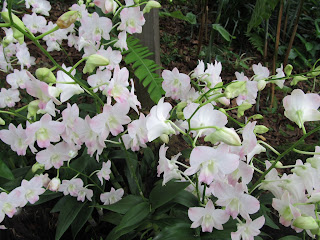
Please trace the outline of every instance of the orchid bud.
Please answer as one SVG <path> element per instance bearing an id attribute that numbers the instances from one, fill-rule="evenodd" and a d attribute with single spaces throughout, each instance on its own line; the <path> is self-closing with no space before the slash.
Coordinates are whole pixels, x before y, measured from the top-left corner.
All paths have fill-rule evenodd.
<path id="1" fill-rule="evenodd" d="M 219 111 L 225 114 L 226 114 L 226 110 L 222 108 L 220 108 Z"/>
<path id="2" fill-rule="evenodd" d="M 39 162 L 35 163 L 32 167 L 32 172 L 34 173 L 41 169 L 44 169 L 44 164 L 41 164 Z"/>
<path id="3" fill-rule="evenodd" d="M 293 79 L 290 84 L 292 86 L 296 85 L 298 82 L 307 80 L 308 78 L 304 76 L 297 76 L 293 77 Z"/>
<path id="4" fill-rule="evenodd" d="M 8 46 L 11 42 L 12 41 L 8 40 L 5 36 L 2 41 L 2 45 L 4 48 Z"/>
<path id="5" fill-rule="evenodd" d="M 284 69 L 285 74 L 288 76 L 290 76 L 292 72 L 293 68 L 294 67 L 290 64 L 287 64 L 285 68 Z"/>
<path id="6" fill-rule="evenodd" d="M 162 134 L 161 136 L 160 134 L 160 138 L 164 143 L 168 144 L 169 140 L 169 136 L 166 134 Z"/>
<path id="7" fill-rule="evenodd" d="M 205 137 L 204 141 L 209 141 L 213 144 L 217 143 L 218 142 L 223 142 L 231 146 L 241 146 L 241 141 L 238 135 L 235 131 L 234 129 L 230 128 L 223 127 L 221 128 L 220 128 L 214 132 Z"/>
<path id="8" fill-rule="evenodd" d="M 292 225 L 298 228 L 305 229 L 305 230 L 318 229 L 319 227 L 317 222 L 313 217 L 309 216 L 299 216 L 293 221 Z"/>
<path id="9" fill-rule="evenodd" d="M 98 54 L 93 54 L 89 56 L 86 62 L 86 64 L 83 70 L 84 75 L 85 74 L 88 73 L 92 73 L 96 67 L 101 66 L 105 66 L 109 65 L 109 60 L 106 58 Z"/>
<path id="10" fill-rule="evenodd" d="M 5 125 L 5 121 L 0 117 L 0 125 Z"/>
<path id="11" fill-rule="evenodd" d="M 264 89 L 267 83 L 265 80 L 259 80 L 258 83 L 258 90 L 261 91 Z"/>
<path id="12" fill-rule="evenodd" d="M 315 77 L 319 75 L 320 75 L 320 66 L 319 66 L 314 69 L 313 70 L 310 74 L 310 76 Z"/>
<path id="13" fill-rule="evenodd" d="M 283 164 L 279 161 L 275 164 L 275 168 L 279 168 L 283 167 Z M 274 160 L 270 160 L 270 163 L 273 164 L 274 164 L 275 161 Z"/>
<path id="14" fill-rule="evenodd" d="M 134 0 L 135 4 L 139 4 L 140 2 L 140 0 Z"/>
<path id="15" fill-rule="evenodd" d="M 246 92 L 246 81 L 237 81 L 232 83 L 227 86 L 224 93 L 225 93 L 226 97 L 230 99 L 239 96 L 241 93 Z"/>
<path id="16" fill-rule="evenodd" d="M 178 103 L 176 110 L 177 117 L 182 120 L 186 120 L 185 119 L 183 112 L 183 109 L 186 107 L 187 103 L 188 102 L 182 102 Z"/>
<path id="17" fill-rule="evenodd" d="M 256 114 L 251 117 L 253 120 L 258 120 L 263 119 L 263 116 L 260 114 Z"/>
<path id="18" fill-rule="evenodd" d="M 244 115 L 244 111 L 245 111 L 251 108 L 252 106 L 252 104 L 251 104 L 246 101 L 245 101 L 239 106 L 237 116 L 239 118 Z"/>
<path id="19" fill-rule="evenodd" d="M 77 11 L 68 11 L 59 17 L 56 23 L 59 28 L 61 29 L 65 29 L 69 27 L 74 23 L 76 22 L 79 16 L 79 12 Z"/>
<path id="20" fill-rule="evenodd" d="M 61 180 L 57 177 L 54 178 L 50 181 L 48 185 L 48 189 L 51 191 L 53 191 L 57 192 L 61 183 Z"/>
<path id="21" fill-rule="evenodd" d="M 159 2 L 155 1 L 148 1 L 143 10 L 143 13 L 149 13 L 152 8 L 161 8 L 161 4 Z"/>
<path id="22" fill-rule="evenodd" d="M 37 69 L 35 74 L 37 78 L 41 81 L 48 83 L 54 83 L 56 82 L 56 78 L 55 76 L 50 69 L 46 68 L 39 68 Z"/>
<path id="23" fill-rule="evenodd" d="M 265 133 L 269 131 L 269 129 L 263 125 L 256 125 L 254 129 L 254 133 L 257 134 L 261 134 Z"/>
<path id="24" fill-rule="evenodd" d="M 37 114 L 37 112 L 39 109 L 39 103 L 40 101 L 39 100 L 35 100 L 33 101 L 28 104 L 28 112 L 27 117 L 29 120 L 32 116 L 33 117 L 35 118 Z"/>
<path id="25" fill-rule="evenodd" d="M 12 27 L 13 33 L 13 37 L 18 40 L 19 44 L 23 44 L 24 42 L 24 34 L 17 29 Z M 17 26 L 19 26 L 24 32 L 25 28 L 26 28 L 24 24 L 16 15 L 12 14 L 11 13 L 13 21 Z M 8 11 L 4 12 L 1 12 L 1 16 L 2 18 L 6 23 L 10 23 L 10 19 Z"/>

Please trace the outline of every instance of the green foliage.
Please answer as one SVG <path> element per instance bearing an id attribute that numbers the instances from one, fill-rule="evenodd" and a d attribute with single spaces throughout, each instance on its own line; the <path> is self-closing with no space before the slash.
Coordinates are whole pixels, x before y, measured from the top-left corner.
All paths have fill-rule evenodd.
<path id="1" fill-rule="evenodd" d="M 263 54 L 264 41 L 263 39 L 260 35 L 255 32 L 252 32 L 248 33 L 247 31 L 246 36 L 248 37 L 249 41 L 255 49 L 257 49 L 262 56 Z"/>
<path id="2" fill-rule="evenodd" d="M 257 0 L 247 28 L 247 32 L 249 32 L 254 28 L 260 25 L 263 20 L 269 19 L 271 15 L 279 1 L 280 0 Z"/>
<path id="3" fill-rule="evenodd" d="M 223 27 L 219 24 L 212 24 L 212 28 L 220 33 L 220 34 L 225 40 L 229 42 L 231 41 L 231 37 L 232 37 L 228 31 Z"/>
<path id="4" fill-rule="evenodd" d="M 14 180 L 14 176 L 9 167 L 0 159 L 0 177 L 10 180 Z"/>
<path id="5" fill-rule="evenodd" d="M 177 10 L 173 12 L 164 11 L 160 12 L 159 15 L 160 17 L 167 16 L 175 18 L 186 21 L 187 22 L 193 25 L 197 24 L 197 20 L 195 15 L 193 13 L 189 12 L 185 15 L 179 10 Z"/>
<path id="6" fill-rule="evenodd" d="M 127 39 L 128 51 L 124 52 L 125 56 L 124 60 L 127 65 L 132 64 L 132 68 L 135 75 L 143 85 L 145 87 L 146 87 L 151 99 L 156 103 L 157 103 L 164 93 L 164 92 L 161 86 L 163 79 L 159 75 L 154 72 L 157 70 L 162 68 L 156 64 L 153 60 L 147 59 L 147 57 L 153 54 L 149 51 L 147 47 L 143 47 L 139 42 L 139 40 L 133 37 L 130 37 Z"/>

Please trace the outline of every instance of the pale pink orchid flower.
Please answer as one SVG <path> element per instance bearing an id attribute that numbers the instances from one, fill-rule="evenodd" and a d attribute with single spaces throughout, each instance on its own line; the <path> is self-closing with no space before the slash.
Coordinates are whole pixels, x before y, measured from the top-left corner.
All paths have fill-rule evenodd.
<path id="1" fill-rule="evenodd" d="M 258 83 L 255 81 L 249 81 L 249 79 L 245 76 L 243 72 L 240 73 L 238 72 L 235 73 L 237 80 L 235 81 L 245 81 L 246 83 L 246 91 L 242 93 L 237 97 L 236 101 L 238 106 L 239 106 L 245 101 L 246 101 L 251 104 L 255 104 L 256 102 L 257 95 L 258 89 Z"/>
<path id="2" fill-rule="evenodd" d="M 140 7 L 131 7 L 127 8 L 124 8 L 120 13 L 120 15 L 121 23 L 117 30 L 125 31 L 129 33 L 130 34 L 137 33 L 141 33 L 142 31 L 142 27 L 145 23 L 145 19 L 141 10 L 140 12 Z M 133 5 L 133 1 L 126 1 L 128 7 L 128 4 Z"/>
<path id="3" fill-rule="evenodd" d="M 166 148 L 164 143 L 160 148 L 159 153 L 159 162 L 157 168 L 157 174 L 158 178 L 163 172 L 163 180 L 162 185 L 164 185 L 172 179 L 176 179 L 183 180 L 183 178 L 179 169 L 176 163 L 176 162 L 181 155 L 181 152 L 176 155 L 172 156 L 170 160 L 166 158 L 166 152 L 168 148 L 167 146 Z"/>
<path id="4" fill-rule="evenodd" d="M 21 193 L 23 197 L 22 199 L 21 197 L 21 205 L 23 206 L 27 204 L 27 202 L 33 204 L 39 200 L 39 195 L 43 194 L 45 192 L 45 188 L 43 188 L 43 181 L 41 176 L 35 176 L 29 181 L 23 179 L 21 183 L 21 186 L 17 188 Z"/>
<path id="5" fill-rule="evenodd" d="M 98 68 L 102 69 L 106 68 L 109 70 L 111 70 L 117 67 L 120 63 L 122 59 L 122 56 L 120 51 L 116 50 L 114 50 L 109 46 L 106 51 L 105 49 L 101 47 L 96 53 L 97 54 L 102 56 L 109 60 L 109 64 L 105 67 L 106 66 L 101 66 Z M 125 69 L 127 68 L 122 68 Z"/>
<path id="6" fill-rule="evenodd" d="M 102 164 L 102 168 L 101 170 L 97 172 L 97 176 L 99 179 L 101 183 L 102 186 L 103 184 L 103 180 L 104 178 L 107 182 L 110 178 L 111 170 L 111 162 L 109 159 L 107 162 L 103 162 Z"/>
<path id="7" fill-rule="evenodd" d="M 109 97 L 113 97 L 116 101 L 120 103 L 124 103 L 127 102 L 127 96 L 129 95 L 129 91 L 127 87 L 128 85 L 129 87 L 129 80 L 128 82 L 129 76 L 129 71 L 124 66 L 121 70 L 119 66 L 116 66 L 114 70 L 113 77 L 110 81 L 107 88 L 106 89 L 103 93 L 107 92 L 105 94 Z"/>
<path id="8" fill-rule="evenodd" d="M 127 41 L 127 32 L 125 31 L 123 31 L 119 33 L 118 36 L 118 41 L 113 45 L 116 47 L 120 49 L 122 50 L 120 51 L 127 50 L 128 50 Z"/>
<path id="9" fill-rule="evenodd" d="M 113 0 L 94 0 L 93 3 L 100 8 L 101 8 L 102 12 L 106 14 L 112 12 L 114 13 L 118 7 L 118 4 Z"/>
<path id="10" fill-rule="evenodd" d="M 33 57 L 31 56 L 26 44 L 26 43 L 21 44 L 23 45 L 18 44 L 16 45 L 17 49 L 16 56 L 18 58 L 18 62 L 21 66 L 21 69 L 25 68 L 23 67 L 25 66 L 30 69 L 31 65 L 35 65 L 35 57 Z"/>
<path id="11" fill-rule="evenodd" d="M 8 131 L 7 129 L 0 130 L 0 139 L 5 143 L 11 146 L 12 151 L 16 151 L 18 155 L 26 155 L 26 151 L 28 147 L 28 144 L 24 141 L 27 139 L 27 135 L 25 129 L 23 129 L 21 124 L 19 124 L 17 128 L 11 123 L 10 122 L 9 127 Z M 37 150 L 33 147 L 30 145 L 29 147 L 31 148 L 32 152 L 36 152 Z"/>
<path id="12" fill-rule="evenodd" d="M 52 121 L 52 117 L 48 114 L 46 114 L 41 117 L 40 121 L 35 122 L 27 126 L 26 131 L 27 136 L 26 143 L 26 144 L 31 145 L 36 141 L 37 141 L 38 146 L 41 148 L 45 148 L 49 146 L 51 141 L 52 142 L 59 142 L 60 140 L 60 135 L 64 132 L 65 128 L 64 124 L 56 121 Z"/>
<path id="13" fill-rule="evenodd" d="M 74 197 L 78 197 L 78 193 L 83 187 L 83 182 L 81 178 L 74 178 L 70 180 L 63 180 L 61 185 L 59 187 L 58 191 L 63 192 L 64 195 L 68 195 L 69 194 Z"/>
<path id="14" fill-rule="evenodd" d="M 102 91 L 107 88 L 110 82 L 111 76 L 111 71 L 107 69 L 102 70 L 98 69 L 97 69 L 96 73 L 89 76 L 87 80 L 89 85 L 94 88 L 93 91 L 96 92 L 99 90 Z"/>
<path id="15" fill-rule="evenodd" d="M 164 134 L 164 135 L 175 134 L 175 130 L 174 130 L 169 122 L 167 122 L 170 116 L 169 113 L 172 108 L 171 104 L 166 102 L 164 102 L 164 98 L 161 98 L 156 106 L 153 106 L 150 111 L 150 112 L 147 116 L 146 125 L 148 133 L 148 139 L 150 142 Z"/>
<path id="16" fill-rule="evenodd" d="M 235 154 L 230 153 L 227 145 L 223 145 L 216 148 L 205 146 L 201 146 L 195 147 L 192 151 L 190 155 L 190 167 L 184 173 L 189 176 L 194 174 L 200 170 L 199 178 L 199 182 L 207 183 L 208 185 L 212 183 L 215 177 L 222 175 L 230 174 L 231 173 L 238 168 L 239 162 L 239 156 Z"/>
<path id="17" fill-rule="evenodd" d="M 252 68 L 255 75 L 254 78 L 254 80 L 258 82 L 258 90 L 260 91 L 264 89 L 266 85 L 267 84 L 266 79 L 268 79 L 270 73 L 267 67 L 263 67 L 260 62 L 258 65 L 254 64 L 253 64 Z"/>
<path id="18" fill-rule="evenodd" d="M 80 94 L 84 92 L 84 90 L 69 76 L 64 72 L 60 70 L 57 73 L 57 77 L 56 81 L 57 81 L 56 87 L 61 91 L 60 98 L 61 103 L 65 102 L 71 98 L 72 96 Z M 68 71 L 73 67 L 66 67 L 63 63 L 62 67 L 67 71 Z M 75 68 L 71 73 L 72 76 L 74 76 L 76 72 Z"/>
<path id="19" fill-rule="evenodd" d="M 42 16 L 39 16 L 35 13 L 31 14 L 33 15 L 25 14 L 22 19 L 22 20 L 25 25 L 32 33 L 43 32 L 43 28 L 45 27 L 47 23 L 46 19 Z"/>
<path id="20" fill-rule="evenodd" d="M 47 148 L 43 150 L 38 152 L 36 156 L 36 161 L 42 164 L 44 164 L 45 169 L 47 170 L 52 168 L 53 167 L 57 169 L 59 169 L 64 163 L 65 162 L 70 160 L 71 158 L 69 154 L 69 152 L 72 150 L 67 142 L 61 142 L 59 144 L 53 145 L 50 144 Z"/>
<path id="21" fill-rule="evenodd" d="M 93 194 L 93 190 L 89 189 L 85 187 L 81 188 L 80 188 L 78 192 L 77 201 L 79 201 L 84 202 L 85 200 L 86 197 L 89 201 L 92 201 Z"/>
<path id="22" fill-rule="evenodd" d="M 250 219 L 248 214 L 253 214 L 257 212 L 260 208 L 260 204 L 258 200 L 254 197 L 250 195 L 245 193 L 242 184 L 238 183 L 234 186 L 232 186 L 226 183 L 218 181 L 213 182 L 214 195 L 219 199 L 215 203 L 220 206 L 225 207 L 226 212 L 234 219 L 240 214 L 244 219 Z"/>
<path id="23" fill-rule="evenodd" d="M 20 207 L 21 203 L 21 199 L 23 198 L 20 191 L 16 188 L 9 193 L 3 192 L 0 193 L 0 221 L 1 223 L 4 219 L 5 215 L 6 215 L 10 218 L 12 218 L 17 211 L 17 208 Z"/>
<path id="24" fill-rule="evenodd" d="M 20 87 L 21 89 L 25 89 L 26 87 L 26 82 L 30 80 L 29 76 L 27 74 L 26 70 L 20 70 L 14 69 L 14 72 L 7 75 L 6 77 L 6 81 L 11 85 L 12 89 L 16 89 Z"/>
<path id="25" fill-rule="evenodd" d="M 204 128 L 206 127 L 210 127 L 215 126 L 220 128 L 225 126 L 226 125 L 228 121 L 226 115 L 221 112 L 222 111 L 215 110 L 211 104 L 207 104 L 203 106 L 200 109 L 197 108 L 201 105 L 197 103 L 191 103 L 185 107 L 183 111 L 184 117 L 187 119 L 191 118 L 190 123 L 190 128 L 202 128 L 204 129 L 196 130 L 192 130 L 193 135 L 199 134 L 199 136 L 203 136 L 208 135 L 211 133 L 215 132 L 215 128 Z M 188 127 L 187 122 L 184 123 L 184 128 L 187 129 Z M 194 115 L 194 112 L 198 109 L 198 110 Z"/>
<path id="26" fill-rule="evenodd" d="M 259 229 L 264 225 L 265 221 L 264 215 L 252 221 L 251 219 L 247 219 L 246 222 L 247 223 L 237 223 L 237 231 L 231 233 L 231 239 L 234 240 L 241 240 L 239 239 L 248 240 L 254 240 L 254 237 L 259 235 L 260 234 L 260 230 Z"/>
<path id="27" fill-rule="evenodd" d="M 20 101 L 19 94 L 19 90 L 15 89 L 9 89 L 1 88 L 0 95 L 0 108 L 10 107 L 14 107 L 16 103 Z"/>
<path id="28" fill-rule="evenodd" d="M 120 133 L 124 131 L 124 129 L 123 125 L 130 123 L 131 119 L 127 116 L 127 114 L 129 110 L 128 106 L 125 104 L 117 103 L 114 105 L 105 104 L 103 108 L 103 112 L 97 115 L 91 119 L 90 124 L 91 129 L 96 133 L 101 135 L 101 138 L 105 140 L 108 136 L 111 131 L 112 136 L 116 136 Z"/>
<path id="29" fill-rule="evenodd" d="M 147 147 L 146 143 L 148 142 L 148 138 L 146 126 L 146 118 L 143 113 L 141 113 L 139 119 L 135 120 L 128 124 L 128 134 L 123 135 L 122 138 L 127 150 L 128 149 L 131 148 L 132 151 L 138 151 L 141 147 L 145 148 Z"/>
<path id="30" fill-rule="evenodd" d="M 214 228 L 219 230 L 223 230 L 223 226 L 221 226 L 229 220 L 229 215 L 223 210 L 219 209 L 215 209 L 214 205 L 210 199 L 206 204 L 205 208 L 201 207 L 195 207 L 189 208 L 188 212 L 188 216 L 191 221 L 193 222 L 191 226 L 191 228 L 196 228 L 200 226 L 202 227 L 202 232 L 212 232 Z"/>
<path id="31" fill-rule="evenodd" d="M 116 190 L 112 187 L 110 192 L 106 192 L 101 194 L 100 197 L 101 202 L 103 202 L 103 205 L 110 205 L 115 203 L 122 199 L 122 197 L 124 194 L 124 190 L 121 188 Z"/>
<path id="32" fill-rule="evenodd" d="M 165 96 L 176 100 L 178 99 L 182 99 L 189 91 L 191 87 L 190 81 L 190 77 L 187 75 L 183 73 L 179 73 L 178 69 L 175 67 L 172 71 L 166 70 L 162 71 L 162 76 L 163 80 L 162 85 L 163 90 L 166 92 Z"/>
<path id="33" fill-rule="evenodd" d="M 292 91 L 291 95 L 286 96 L 283 100 L 283 105 L 285 110 L 284 115 L 290 120 L 295 122 L 301 129 L 305 121 L 320 121 L 320 112 L 317 110 L 320 106 L 320 98 L 319 94 L 313 93 L 309 93 L 305 94 L 302 90 L 296 89 Z"/>

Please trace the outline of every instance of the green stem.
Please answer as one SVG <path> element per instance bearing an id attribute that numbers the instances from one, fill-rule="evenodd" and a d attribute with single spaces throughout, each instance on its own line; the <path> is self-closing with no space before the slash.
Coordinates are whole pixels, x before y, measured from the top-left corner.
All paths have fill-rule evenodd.
<path id="1" fill-rule="evenodd" d="M 252 187 L 250 191 L 249 192 L 250 195 L 256 187 L 260 184 L 265 177 L 275 166 L 283 157 L 289 153 L 297 146 L 306 138 L 316 132 L 320 130 L 320 126 L 318 126 L 318 127 L 309 132 L 304 135 L 289 148 L 286 151 L 279 155 L 272 165 L 265 171 L 255 183 Z"/>
<path id="2" fill-rule="evenodd" d="M 87 60 L 88 58 L 89 57 L 85 57 L 81 59 L 69 70 L 70 75 L 74 69 L 79 66 L 82 62 Z"/>
<path id="3" fill-rule="evenodd" d="M 5 188 L 0 187 L 0 189 L 2 192 L 6 192 L 8 194 L 10 192 L 4 189 Z"/>
<path id="4" fill-rule="evenodd" d="M 50 34 L 60 29 L 59 26 L 55 26 L 55 27 L 48 31 L 36 37 L 35 36 L 35 40 L 37 40 L 41 39 L 45 36 Z"/>
<path id="5" fill-rule="evenodd" d="M 12 25 L 9 23 L 0 23 L 0 27 L 2 28 L 3 27 L 10 27 Z"/>
<path id="6" fill-rule="evenodd" d="M 205 196 L 207 184 L 204 185 L 204 186 L 202 198 L 202 204 L 204 204 L 205 198 Z"/>
<path id="7" fill-rule="evenodd" d="M 17 113 L 24 110 L 24 109 L 28 108 L 28 105 L 26 105 L 14 111 L 16 113 Z"/>
<path id="8" fill-rule="evenodd" d="M 260 143 L 266 146 L 276 154 L 279 156 L 281 154 L 271 146 L 263 141 L 259 140 L 258 143 Z"/>
<path id="9" fill-rule="evenodd" d="M 147 200 L 144 196 L 140 185 L 134 169 L 132 161 L 129 155 L 128 156 L 128 151 L 126 150 L 125 145 L 123 141 L 122 137 L 120 137 L 121 143 L 126 155 L 126 160 L 131 176 L 133 177 L 139 191 L 140 195 L 143 199 L 144 201 L 148 201 Z"/>
<path id="10" fill-rule="evenodd" d="M 0 110 L 0 113 L 3 113 L 19 117 L 24 119 L 25 120 L 29 121 L 31 120 L 22 115 L 18 113 L 14 112 Z"/>
<path id="11" fill-rule="evenodd" d="M 320 155 L 320 152 L 309 152 L 301 150 L 299 150 L 295 148 L 294 147 L 293 151 L 301 154 L 310 155 Z"/>

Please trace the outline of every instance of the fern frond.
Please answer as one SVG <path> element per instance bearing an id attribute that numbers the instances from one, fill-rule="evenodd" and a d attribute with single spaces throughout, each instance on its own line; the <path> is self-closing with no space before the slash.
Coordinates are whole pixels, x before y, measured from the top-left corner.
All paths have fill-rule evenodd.
<path id="1" fill-rule="evenodd" d="M 253 33 L 246 33 L 246 35 L 249 39 L 249 41 L 253 46 L 256 49 L 263 55 L 263 52 L 264 42 L 263 38 L 258 35 L 259 34 Z"/>
<path id="2" fill-rule="evenodd" d="M 134 71 L 134 74 L 139 80 L 147 90 L 149 94 L 151 99 L 156 103 L 158 102 L 160 98 L 164 95 L 164 91 L 162 88 L 162 83 L 163 79 L 159 75 L 154 72 L 162 67 L 158 65 L 152 60 L 146 58 L 149 56 L 154 54 L 146 47 L 142 46 L 139 42 L 140 40 L 131 36 L 127 40 L 128 50 L 123 53 L 127 55 L 123 58 L 126 64 L 131 64 Z"/>

